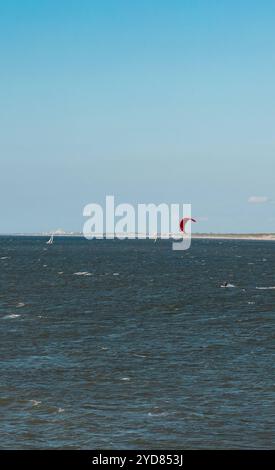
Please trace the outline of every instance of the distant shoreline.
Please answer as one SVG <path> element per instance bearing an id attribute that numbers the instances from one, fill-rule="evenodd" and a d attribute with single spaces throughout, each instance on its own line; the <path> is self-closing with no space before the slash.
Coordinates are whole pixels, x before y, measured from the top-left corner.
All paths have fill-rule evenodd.
<path id="1" fill-rule="evenodd" d="M 275 241 L 275 234 L 192 234 L 192 238 L 203 239 L 213 239 L 218 240 L 216 239 L 227 240 L 225 239 L 232 240 L 250 240 L 271 241 Z"/>
<path id="2" fill-rule="evenodd" d="M 237 234 L 231 233 L 233 234 L 199 233 L 192 233 L 192 239 L 202 239 L 225 240 L 240 240 L 263 241 L 275 241 L 275 233 L 261 233 L 257 234 L 249 233 Z M 66 232 L 62 233 L 48 232 L 38 233 L 4 233 L 0 234 L 1 237 L 9 236 L 26 237 L 49 237 L 52 233 L 56 237 L 83 237 L 83 234 L 78 232 Z M 141 238 L 139 233 L 140 238 L 136 237 L 139 235 L 130 234 L 129 239 L 149 239 L 149 238 L 145 236 Z M 168 237 L 164 239 L 171 239 L 174 237 Z M 105 233 L 104 239 L 106 239 L 106 235 Z M 118 238 L 117 236 L 113 238 Z"/>

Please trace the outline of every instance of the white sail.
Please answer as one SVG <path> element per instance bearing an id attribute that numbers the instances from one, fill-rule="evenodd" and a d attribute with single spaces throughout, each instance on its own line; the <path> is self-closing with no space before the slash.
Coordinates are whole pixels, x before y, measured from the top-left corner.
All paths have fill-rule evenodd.
<path id="1" fill-rule="evenodd" d="M 53 244 L 53 233 L 50 238 L 46 243 L 49 244 Z"/>

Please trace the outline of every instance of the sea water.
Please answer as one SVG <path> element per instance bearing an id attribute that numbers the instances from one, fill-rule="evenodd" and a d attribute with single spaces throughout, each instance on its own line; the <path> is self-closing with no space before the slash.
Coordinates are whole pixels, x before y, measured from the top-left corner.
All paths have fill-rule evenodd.
<path id="1" fill-rule="evenodd" d="M 47 246 L 43 237 L 0 237 L 0 445 L 2 449 L 28 449 L 51 448 L 78 449 L 130 449 L 273 448 L 275 443 L 275 390 L 274 386 L 275 298 L 275 243 L 261 241 L 193 240 L 191 248 L 186 252 L 172 251 L 170 241 L 131 240 L 127 241 L 105 240 L 88 241 L 81 238 L 55 238 L 53 245 Z M 220 287 L 225 280 L 235 287 L 226 290 Z"/>

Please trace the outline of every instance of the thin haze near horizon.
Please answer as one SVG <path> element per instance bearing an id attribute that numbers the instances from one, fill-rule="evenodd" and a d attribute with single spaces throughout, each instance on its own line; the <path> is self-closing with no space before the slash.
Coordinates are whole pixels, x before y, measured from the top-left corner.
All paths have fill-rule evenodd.
<path id="1" fill-rule="evenodd" d="M 106 194 L 114 195 L 118 203 L 173 202 L 192 203 L 192 214 L 200 220 L 196 230 L 202 232 L 275 232 L 274 156 L 275 88 L 275 3 L 271 1 L 215 1 L 211 0 L 139 1 L 33 1 L 3 1 L 0 5 L 1 72 L 0 79 L 0 144 L 1 162 L 0 185 L 1 214 L 0 233 L 44 231 L 58 229 L 80 231 L 84 221 L 82 214 L 83 206 L 90 202 L 103 202 Z"/>

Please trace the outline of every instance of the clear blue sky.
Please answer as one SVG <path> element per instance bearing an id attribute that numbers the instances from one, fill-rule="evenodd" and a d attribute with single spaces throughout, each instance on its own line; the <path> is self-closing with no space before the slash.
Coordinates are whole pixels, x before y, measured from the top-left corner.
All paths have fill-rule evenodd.
<path id="1" fill-rule="evenodd" d="M 170 0 L 138 1 L 0 0 L 0 7 L 0 146 L 1 162 L 0 185 L 1 232 L 35 231 L 56 229 L 81 230 L 83 222 L 82 209 L 85 203 L 102 201 L 106 194 L 114 194 L 118 202 L 192 202 L 194 215 L 200 219 L 198 231 L 275 231 L 275 85 L 275 2 L 271 0 Z M 269 198 L 260 204 L 247 203 L 250 196 Z"/>

